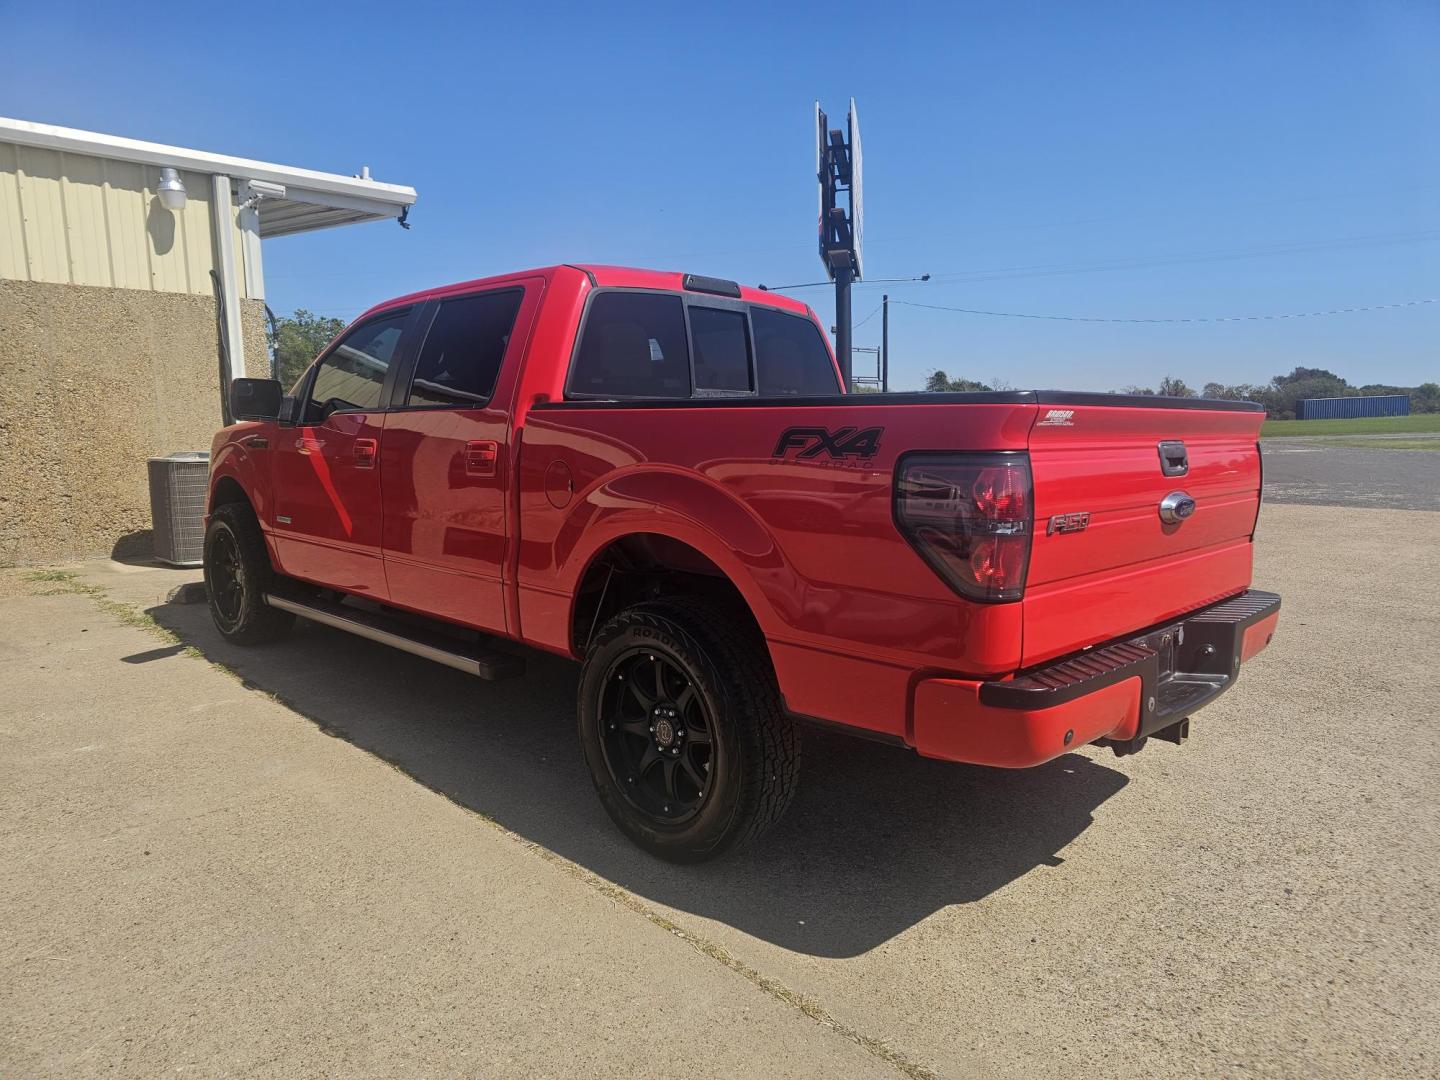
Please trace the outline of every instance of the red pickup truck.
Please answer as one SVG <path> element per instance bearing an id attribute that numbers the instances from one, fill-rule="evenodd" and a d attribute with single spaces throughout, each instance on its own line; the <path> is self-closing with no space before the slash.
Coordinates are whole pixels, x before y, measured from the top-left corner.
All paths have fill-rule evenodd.
<path id="1" fill-rule="evenodd" d="M 272 380 L 236 380 L 230 398 L 236 421 L 213 440 L 204 570 L 214 622 L 229 641 L 262 642 L 282 634 L 298 614 L 492 679 L 521 673 L 524 659 L 506 640 L 580 660 L 580 743 L 602 803 L 628 837 L 668 860 L 701 861 L 756 835 L 780 816 L 796 788 L 801 722 L 829 723 L 952 761 L 1025 768 L 1094 742 L 1132 753 L 1152 736 L 1182 742 L 1192 713 L 1226 689 L 1277 628 L 1279 597 L 1249 589 L 1261 488 L 1260 411 L 1248 403 L 1052 392 L 845 394 L 822 328 L 803 302 L 710 277 L 568 264 L 401 296 L 369 310 L 322 353 L 286 396 Z"/>

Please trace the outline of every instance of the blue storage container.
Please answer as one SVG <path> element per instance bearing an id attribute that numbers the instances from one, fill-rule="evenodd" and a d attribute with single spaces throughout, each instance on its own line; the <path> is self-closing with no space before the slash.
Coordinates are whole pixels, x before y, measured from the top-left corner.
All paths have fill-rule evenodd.
<path id="1" fill-rule="evenodd" d="M 1386 395 L 1309 399 L 1300 400 L 1297 404 L 1297 419 L 1309 420 L 1320 419 L 1343 419 L 1410 415 L 1410 399 L 1408 395 Z"/>

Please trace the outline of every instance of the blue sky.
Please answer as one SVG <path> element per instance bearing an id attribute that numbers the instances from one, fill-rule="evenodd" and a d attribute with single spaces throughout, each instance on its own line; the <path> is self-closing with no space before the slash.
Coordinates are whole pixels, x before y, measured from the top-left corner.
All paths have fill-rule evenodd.
<path id="1" fill-rule="evenodd" d="M 869 317 L 887 288 L 894 300 L 997 311 L 1101 317 L 1180 318 L 1298 312 L 1440 298 L 1440 12 L 1434 2 L 1139 4 L 527 5 L 41 5 L 2 1 L 1 114 L 351 174 L 367 163 L 377 179 L 414 185 L 421 194 L 409 233 L 387 222 L 265 242 L 270 304 L 351 317 L 374 301 L 409 290 L 539 264 L 584 260 L 678 269 L 771 284 L 817 280 L 811 101 L 838 117 L 854 95 L 864 124 L 868 276 L 936 275 L 927 285 L 856 287 L 855 322 Z M 892 306 L 893 385 L 916 388 L 931 368 L 1021 387 L 1112 388 L 1174 374 L 1192 383 L 1258 381 L 1298 364 L 1331 368 L 1354 382 L 1440 379 L 1440 303 L 1335 317 L 1215 324 L 1099 324 L 984 317 Z M 878 344 L 879 316 L 857 326 L 856 344 Z M 829 324 L 832 293 L 800 290 Z"/>

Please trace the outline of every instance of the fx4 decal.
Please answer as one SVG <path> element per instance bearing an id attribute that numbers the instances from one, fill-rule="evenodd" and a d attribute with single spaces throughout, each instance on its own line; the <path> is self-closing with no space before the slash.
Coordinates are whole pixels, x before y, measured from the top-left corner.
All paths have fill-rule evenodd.
<path id="1" fill-rule="evenodd" d="M 858 430 L 854 427 L 843 427 L 832 431 L 818 427 L 791 427 L 781 433 L 771 456 L 779 458 L 784 457 L 797 450 L 795 459 L 815 459 L 824 452 L 837 461 L 850 458 L 869 459 L 877 453 L 884 428 L 874 427 Z"/>

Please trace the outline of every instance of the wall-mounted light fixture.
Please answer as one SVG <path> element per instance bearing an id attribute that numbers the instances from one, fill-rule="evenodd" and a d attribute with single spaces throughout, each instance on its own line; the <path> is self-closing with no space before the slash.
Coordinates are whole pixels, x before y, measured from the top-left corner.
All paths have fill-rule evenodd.
<path id="1" fill-rule="evenodd" d="M 158 196 L 162 206 L 166 209 L 172 211 L 179 211 L 185 208 L 187 200 L 187 191 L 177 169 L 170 167 L 165 167 L 160 170 L 160 181 L 157 187 Z"/>

